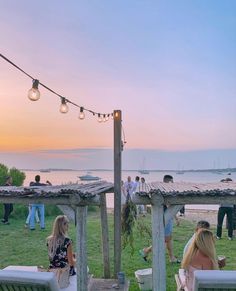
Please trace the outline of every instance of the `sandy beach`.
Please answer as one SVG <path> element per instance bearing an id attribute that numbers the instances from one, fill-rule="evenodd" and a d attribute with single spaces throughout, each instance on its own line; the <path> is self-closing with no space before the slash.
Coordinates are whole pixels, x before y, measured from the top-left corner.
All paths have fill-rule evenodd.
<path id="1" fill-rule="evenodd" d="M 185 215 L 184 217 L 180 217 L 180 219 L 184 220 L 185 219 L 190 221 L 194 223 L 196 223 L 200 220 L 207 220 L 212 226 L 216 226 L 217 222 L 217 210 L 213 210 L 195 209 L 188 209 L 185 211 Z M 226 218 L 224 221 L 224 226 L 225 224 Z"/>

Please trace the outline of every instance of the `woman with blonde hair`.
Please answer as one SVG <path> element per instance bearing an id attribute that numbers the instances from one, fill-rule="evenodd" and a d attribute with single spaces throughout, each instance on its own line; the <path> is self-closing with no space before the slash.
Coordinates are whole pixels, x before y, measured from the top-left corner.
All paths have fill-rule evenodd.
<path id="1" fill-rule="evenodd" d="M 49 269 L 58 268 L 63 268 L 69 265 L 70 267 L 70 275 L 74 275 L 76 274 L 74 268 L 75 264 L 75 260 L 73 256 L 72 245 L 72 241 L 68 236 L 69 219 L 64 215 L 60 215 L 56 217 L 56 218 L 53 225 L 53 229 L 51 234 L 47 239 L 47 243 L 49 260 L 50 264 L 49 265 Z"/>
<path id="2" fill-rule="evenodd" d="M 188 249 L 183 258 L 182 264 L 182 268 L 185 269 L 186 277 L 186 286 L 189 291 L 193 291 L 193 278 L 195 270 L 211 270 L 218 269 L 218 263 L 216 257 L 214 238 L 213 234 L 210 230 L 204 229 L 200 229 L 196 234 L 194 239 Z"/>

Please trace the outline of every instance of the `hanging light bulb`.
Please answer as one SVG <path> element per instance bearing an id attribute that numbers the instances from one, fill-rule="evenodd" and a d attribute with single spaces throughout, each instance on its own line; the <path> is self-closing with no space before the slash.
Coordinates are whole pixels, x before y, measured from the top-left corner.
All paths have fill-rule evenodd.
<path id="1" fill-rule="evenodd" d="M 110 120 L 109 119 L 110 114 L 106 115 L 106 121 Z"/>
<path id="2" fill-rule="evenodd" d="M 63 113 L 67 113 L 69 109 L 67 103 L 66 102 L 66 98 L 65 97 L 61 97 L 61 101 L 60 112 Z"/>
<path id="3" fill-rule="evenodd" d="M 85 117 L 84 108 L 82 107 L 80 107 L 79 119 L 83 120 Z"/>
<path id="4" fill-rule="evenodd" d="M 37 101 L 40 97 L 40 91 L 38 89 L 39 80 L 34 79 L 33 82 L 32 88 L 28 91 L 28 98 L 32 101 Z"/>
<path id="5" fill-rule="evenodd" d="M 111 118 L 113 121 L 114 118 L 113 113 L 111 113 Z"/>
<path id="6" fill-rule="evenodd" d="M 103 121 L 100 113 L 98 113 L 98 122 L 102 122 Z"/>
<path id="7" fill-rule="evenodd" d="M 107 115 L 103 114 L 103 122 L 106 122 L 106 116 Z"/>

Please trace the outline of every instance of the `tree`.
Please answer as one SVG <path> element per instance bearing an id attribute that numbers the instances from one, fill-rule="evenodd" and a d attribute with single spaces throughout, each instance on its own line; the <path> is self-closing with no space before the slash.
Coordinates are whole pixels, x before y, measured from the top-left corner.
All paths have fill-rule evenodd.
<path id="1" fill-rule="evenodd" d="M 25 173 L 19 170 L 14 167 L 9 170 L 9 175 L 12 177 L 13 181 L 13 185 L 16 186 L 21 186 L 23 183 L 26 177 Z"/>
<path id="2" fill-rule="evenodd" d="M 0 164 L 0 186 L 4 185 L 5 183 L 6 178 L 8 175 L 8 167 L 3 164 Z"/>
<path id="3" fill-rule="evenodd" d="M 13 185 L 16 186 L 21 186 L 23 183 L 26 177 L 25 173 L 19 170 L 14 167 L 10 169 L 8 169 L 8 167 L 3 164 L 0 164 L 0 186 L 4 185 L 6 180 L 7 175 L 8 176 L 11 176 L 13 180 Z"/>

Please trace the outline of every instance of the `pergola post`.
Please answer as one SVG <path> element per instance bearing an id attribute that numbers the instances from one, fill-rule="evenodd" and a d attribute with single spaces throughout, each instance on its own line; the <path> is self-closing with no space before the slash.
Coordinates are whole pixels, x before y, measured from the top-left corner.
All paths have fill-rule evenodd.
<path id="1" fill-rule="evenodd" d="M 87 261 L 87 233 L 86 229 L 87 217 L 87 206 L 77 206 L 76 209 L 76 255 L 77 277 L 77 291 L 87 291 L 88 289 L 88 282 Z"/>
<path id="2" fill-rule="evenodd" d="M 104 193 L 103 192 L 100 196 L 100 200 L 101 218 L 102 238 L 103 259 L 104 277 L 105 278 L 110 278 L 110 265 L 109 246 L 109 241 L 108 222 L 107 212 L 106 201 L 106 194 Z"/>
<path id="3" fill-rule="evenodd" d="M 116 109 L 113 113 L 114 121 L 114 275 L 115 279 L 121 268 L 121 154 L 122 150 L 121 131 L 121 111 Z"/>
<path id="4" fill-rule="evenodd" d="M 164 224 L 164 214 L 163 205 L 164 201 L 162 195 L 153 195 L 152 198 L 152 253 L 153 257 L 152 262 L 152 275 L 153 291 L 166 291 L 166 270 L 165 251 L 165 247 Z"/>

